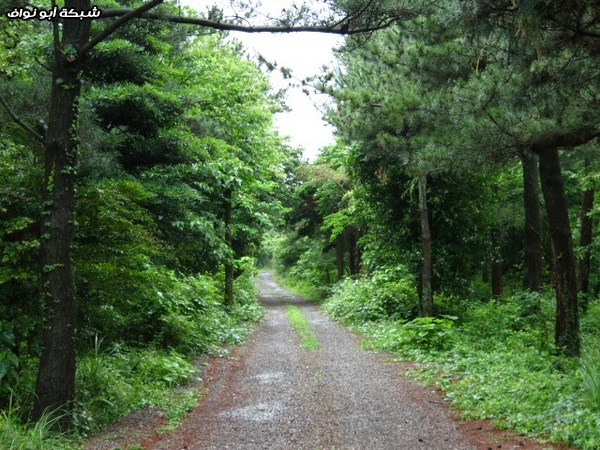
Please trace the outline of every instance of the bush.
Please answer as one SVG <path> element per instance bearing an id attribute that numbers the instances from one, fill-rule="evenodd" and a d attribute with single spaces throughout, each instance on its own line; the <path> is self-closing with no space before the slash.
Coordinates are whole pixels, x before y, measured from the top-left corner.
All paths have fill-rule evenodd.
<path id="1" fill-rule="evenodd" d="M 448 349 L 454 341 L 454 325 L 457 318 L 453 316 L 443 316 L 439 318 L 431 317 L 419 317 L 409 322 L 401 321 L 396 321 L 373 323 L 368 323 L 358 328 L 362 332 L 369 338 L 362 343 L 363 347 L 379 351 L 394 352 L 411 359 L 419 359 L 423 357 L 430 357 L 433 353 Z"/>
<path id="2" fill-rule="evenodd" d="M 369 277 L 358 279 L 346 279 L 334 287 L 332 296 L 324 303 L 324 309 L 335 319 L 346 325 L 360 325 L 367 322 L 375 322 L 387 320 L 409 320 L 418 316 L 419 304 L 413 280 L 406 269 L 402 266 L 379 268 Z"/>

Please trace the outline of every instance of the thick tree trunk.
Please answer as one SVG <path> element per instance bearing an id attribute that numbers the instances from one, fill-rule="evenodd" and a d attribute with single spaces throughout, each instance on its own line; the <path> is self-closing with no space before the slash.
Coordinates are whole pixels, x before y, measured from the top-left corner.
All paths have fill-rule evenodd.
<path id="1" fill-rule="evenodd" d="M 66 413 L 71 410 L 75 389 L 75 361 L 74 336 L 76 329 L 76 306 L 74 282 L 72 277 L 70 248 L 74 231 L 73 215 L 75 202 L 74 182 L 77 157 L 76 123 L 80 90 L 80 78 L 83 62 L 76 54 L 76 50 L 88 41 L 90 34 L 90 20 L 65 20 L 63 24 L 63 38 L 61 42 L 55 39 L 56 50 L 51 93 L 48 128 L 45 144 L 45 172 L 44 211 L 42 220 L 40 254 L 42 291 L 45 304 L 45 319 L 44 343 L 36 386 L 36 398 L 33 414 L 34 419 L 39 419 L 45 411 L 61 417 L 57 424 L 61 428 L 69 428 L 71 417 Z M 80 10 L 90 8 L 89 0 L 71 0 L 68 6 Z M 55 37 L 58 33 L 58 25 L 55 25 Z"/>
<path id="2" fill-rule="evenodd" d="M 336 238 L 336 260 L 337 280 L 342 280 L 344 273 L 344 240 L 343 233 L 340 233 Z"/>
<path id="3" fill-rule="evenodd" d="M 423 312 L 425 316 L 433 316 L 433 296 L 431 284 L 432 282 L 432 262 L 431 239 L 427 201 L 427 176 L 423 174 L 419 176 L 418 181 L 419 207 L 419 213 L 421 225 L 422 255 L 423 259 L 422 272 L 422 298 Z"/>
<path id="4" fill-rule="evenodd" d="M 541 222 L 539 184 L 537 156 L 534 153 L 528 152 L 521 156 L 522 169 L 523 175 L 523 191 L 525 216 L 524 239 L 524 263 L 526 271 L 525 282 L 525 287 L 530 290 L 534 291 L 538 291 L 542 288 L 543 270 L 543 248 L 541 232 Z"/>
<path id="5" fill-rule="evenodd" d="M 587 311 L 589 288 L 589 284 L 591 257 L 590 245 L 592 244 L 593 232 L 593 220 L 590 214 L 593 208 L 595 193 L 595 187 L 590 187 L 585 190 L 583 195 L 580 218 L 580 228 L 579 247 L 581 251 L 579 261 L 578 273 L 579 291 L 583 294 L 580 305 L 583 311 Z M 587 170 L 589 170 L 590 162 L 587 158 L 585 164 Z"/>
<path id="6" fill-rule="evenodd" d="M 539 150 L 539 171 L 548 219 L 548 223 L 553 253 L 554 273 L 554 284 L 556 295 L 556 308 L 555 341 L 557 347 L 567 355 L 576 356 L 580 354 L 580 343 L 578 309 L 576 266 L 572 243 L 572 239 L 566 197 L 557 147 L 546 147 Z"/>
<path id="7" fill-rule="evenodd" d="M 227 257 L 224 268 L 225 276 L 225 304 L 229 306 L 233 305 L 234 301 L 233 294 L 233 252 L 232 213 L 232 190 L 228 189 L 225 193 L 224 211 L 225 231 L 225 242 L 231 254 Z"/>

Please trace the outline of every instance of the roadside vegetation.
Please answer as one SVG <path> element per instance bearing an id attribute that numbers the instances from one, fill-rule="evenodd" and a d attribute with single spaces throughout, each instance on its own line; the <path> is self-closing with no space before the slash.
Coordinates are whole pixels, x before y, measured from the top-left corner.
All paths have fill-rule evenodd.
<path id="1" fill-rule="evenodd" d="M 596 449 L 600 444 L 600 409 L 598 403 L 600 383 L 599 333 L 600 303 L 595 300 L 582 320 L 583 352 L 581 358 L 569 358 L 556 354 L 552 343 L 553 299 L 551 293 L 517 293 L 483 303 L 463 302 L 461 309 L 453 308 L 453 316 L 421 317 L 410 320 L 390 317 L 381 311 L 379 316 L 364 308 L 365 298 L 356 296 L 356 292 L 364 283 L 360 280 L 351 288 L 341 285 L 323 307 L 331 316 L 352 329 L 364 333 L 365 339 L 362 344 L 366 348 L 396 353 L 400 359 L 411 359 L 417 364 L 407 375 L 441 388 L 463 417 L 469 419 L 493 419 L 498 428 L 510 428 L 539 439 L 565 443 L 583 449 Z M 390 287 L 384 285 L 370 292 L 365 289 L 361 294 L 379 296 Z"/>

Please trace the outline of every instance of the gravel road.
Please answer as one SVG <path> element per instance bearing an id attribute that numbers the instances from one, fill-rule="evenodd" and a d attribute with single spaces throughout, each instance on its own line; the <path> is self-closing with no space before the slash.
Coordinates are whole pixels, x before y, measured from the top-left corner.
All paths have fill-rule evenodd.
<path id="1" fill-rule="evenodd" d="M 165 435 L 145 443 L 144 447 L 152 450 L 249 449 L 329 449 L 460 450 L 475 449 L 447 415 L 437 396 L 399 375 L 400 365 L 391 361 L 387 355 L 357 349 L 358 339 L 327 318 L 316 306 L 281 289 L 266 272 L 259 278 L 261 300 L 266 308 L 266 317 L 248 343 L 233 352 L 230 359 L 217 360 L 216 366 L 211 368 L 205 397 L 174 434 Z M 315 351 L 300 348 L 298 336 L 287 320 L 285 307 L 289 304 L 299 306 L 323 347 Z"/>

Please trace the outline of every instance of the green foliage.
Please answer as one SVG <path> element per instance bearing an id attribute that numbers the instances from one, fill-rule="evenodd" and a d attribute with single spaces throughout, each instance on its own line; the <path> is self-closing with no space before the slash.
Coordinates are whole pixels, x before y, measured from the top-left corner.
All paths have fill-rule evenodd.
<path id="1" fill-rule="evenodd" d="M 451 344 L 453 333 L 454 322 L 457 318 L 453 316 L 442 316 L 438 318 L 434 317 L 420 317 L 408 322 L 392 322 L 368 327 L 370 342 L 365 345 L 375 348 L 379 348 L 388 351 L 395 351 L 403 354 L 409 353 L 413 350 L 430 352 L 442 350 L 446 348 Z"/>
<path id="2" fill-rule="evenodd" d="M 62 450 L 75 450 L 77 447 L 75 443 L 68 439 L 66 435 L 61 435 L 51 430 L 59 418 L 53 417 L 48 413 L 44 414 L 36 423 L 29 425 L 22 425 L 17 411 L 10 408 L 8 410 L 0 411 L 0 448 L 8 450 L 47 450 L 51 449 Z"/>
<path id="3" fill-rule="evenodd" d="M 403 356 L 420 361 L 410 375 L 426 382 L 435 382 L 467 419 L 493 419 L 498 427 L 515 429 L 519 432 L 539 438 L 560 441 L 579 448 L 590 450 L 598 448 L 600 416 L 597 403 L 598 385 L 600 370 L 598 366 L 596 317 L 598 302 L 592 304 L 590 313 L 583 318 L 583 326 L 587 337 L 584 355 L 580 360 L 558 356 L 552 351 L 551 338 L 548 333 L 552 310 L 552 294 L 547 292 L 540 293 L 520 292 L 512 296 L 485 303 L 471 303 L 466 314 L 458 322 L 448 316 L 442 319 L 419 318 L 411 323 L 397 322 L 364 323 L 359 329 L 369 337 L 363 345 L 376 349 L 396 352 Z"/>
<path id="4" fill-rule="evenodd" d="M 323 246 L 323 241 L 311 239 L 307 237 L 298 237 L 294 232 L 280 237 L 275 244 L 274 253 L 274 265 L 278 275 L 285 286 L 312 300 L 323 300 L 328 292 L 329 286 L 335 281 L 335 257 L 331 249 L 324 251 Z"/>
<path id="5" fill-rule="evenodd" d="M 156 382 L 161 383 L 170 388 L 179 385 L 188 380 L 193 375 L 195 371 L 192 365 L 181 356 L 174 352 L 168 354 L 150 353 L 146 353 L 137 365 L 136 370 L 140 377 L 150 382 Z"/>
<path id="6" fill-rule="evenodd" d="M 74 424 L 79 434 L 86 436 L 94 431 L 113 422 L 125 414 L 139 408 L 154 406 L 162 410 L 166 415 L 175 414 L 171 409 L 178 410 L 182 406 L 177 404 L 190 394 L 179 392 L 172 392 L 171 388 L 184 384 L 195 376 L 196 371 L 189 361 L 173 351 L 143 350 L 135 350 L 116 347 L 108 351 L 96 347 L 93 351 L 78 360 L 77 384 L 77 402 L 79 406 L 75 412 Z"/>
<path id="7" fill-rule="evenodd" d="M 478 342 L 484 343 L 489 339 L 496 339 L 502 341 L 509 339 L 517 335 L 521 335 L 524 343 L 542 351 L 551 350 L 550 335 L 553 328 L 554 306 L 554 299 L 552 293 L 548 291 L 541 293 L 526 291 L 519 291 L 510 297 L 489 301 L 486 305 L 475 304 L 465 313 L 463 329 L 475 338 L 472 343 L 479 348 Z"/>
<path id="8" fill-rule="evenodd" d="M 4 323 L 0 321 L 0 399 L 4 399 L 10 392 L 10 387 L 16 377 L 19 364 L 19 359 L 13 351 L 15 346 L 15 337 L 12 331 L 10 331 Z"/>
<path id="9" fill-rule="evenodd" d="M 375 322 L 389 320 L 407 320 L 415 318 L 418 314 L 419 308 L 418 298 L 412 277 L 408 273 L 404 266 L 393 266 L 379 269 L 373 272 L 372 276 L 356 279 L 345 279 L 333 288 L 333 292 L 324 305 L 324 309 L 334 318 L 347 325 L 360 325 L 367 322 Z"/>
<path id="10" fill-rule="evenodd" d="M 589 407 L 596 412 L 600 412 L 600 352 L 598 349 L 588 348 L 587 352 L 582 355 L 581 362 L 580 372 L 582 380 L 582 389 L 585 394 Z"/>
<path id="11" fill-rule="evenodd" d="M 283 191 L 289 172 L 286 166 L 298 156 L 272 128 L 273 113 L 279 108 L 277 97 L 271 94 L 268 81 L 237 43 L 228 43 L 221 33 L 197 38 L 197 32 L 165 21 L 135 21 L 121 27 L 88 54 L 81 76 L 86 83 L 76 108 L 79 113 L 71 137 L 78 145 L 74 222 L 76 235 L 71 247 L 78 311 L 76 337 L 78 361 L 77 406 L 72 422 L 83 435 L 140 406 L 159 405 L 170 419 L 177 420 L 195 401 L 196 393 L 168 394 L 168 389 L 187 381 L 194 372 L 186 358 L 240 342 L 263 313 L 253 284 L 253 256 L 258 254 L 263 233 L 281 220 Z M 36 141 L 15 122 L 21 122 L 43 134 L 43 119 L 52 126 L 55 118 L 47 118 L 49 76 L 54 65 L 51 23 L 12 21 L 0 16 L 0 93 L 20 120 L 15 121 L 8 109 L 0 106 L 0 390 L 0 407 L 4 407 L 12 391 L 19 399 L 19 420 L 26 420 L 30 412 L 43 325 L 43 305 L 39 298 L 39 243 L 48 237 L 39 235 L 42 210 L 50 206 L 41 202 L 44 167 L 43 144 Z M 223 305 L 223 262 L 234 261 L 234 305 Z M 233 245 L 225 245 L 224 207 L 227 193 L 233 191 Z M 94 22 L 92 35 L 97 35 L 106 24 Z M 68 43 L 61 54 L 73 56 L 74 46 Z M 12 413 L 5 417 L 11 430 L 17 419 Z M 161 5 L 161 11 L 182 12 L 171 5 Z M 27 448 L 45 447 L 31 439 Z M 109 0 L 110 7 L 123 6 Z"/>

